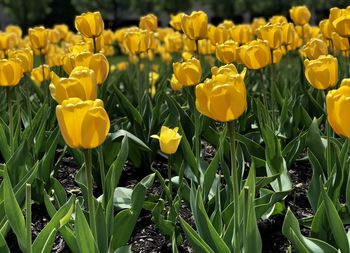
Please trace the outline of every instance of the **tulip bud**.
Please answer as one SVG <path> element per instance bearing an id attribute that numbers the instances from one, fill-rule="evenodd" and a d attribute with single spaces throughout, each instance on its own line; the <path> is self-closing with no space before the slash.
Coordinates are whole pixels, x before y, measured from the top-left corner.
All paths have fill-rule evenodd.
<path id="1" fill-rule="evenodd" d="M 17 38 L 16 34 L 12 33 L 10 33 L 0 32 L 0 50 L 7 51 L 5 50 L 11 49 L 15 47 L 17 43 Z"/>
<path id="2" fill-rule="evenodd" d="M 349 30 L 350 24 L 350 6 L 349 6 L 345 9 L 340 9 L 336 7 L 330 9 L 329 21 L 335 30 L 340 36 L 345 37 L 350 37 L 350 28 Z"/>
<path id="3" fill-rule="evenodd" d="M 232 27 L 229 31 L 232 39 L 233 40 L 240 44 L 244 44 L 249 42 L 252 40 L 253 36 L 253 34 L 251 26 L 246 24 L 243 24 Z"/>
<path id="4" fill-rule="evenodd" d="M 193 52 L 197 50 L 197 46 L 195 41 L 188 38 L 189 37 L 184 36 L 183 40 L 184 46 L 184 51 L 191 52 Z"/>
<path id="5" fill-rule="evenodd" d="M 289 45 L 293 44 L 294 40 L 295 40 L 296 32 L 293 24 L 291 23 L 283 23 L 281 27 L 282 27 L 282 44 L 287 45 Z"/>
<path id="6" fill-rule="evenodd" d="M 232 28 L 234 26 L 234 22 L 231 20 L 224 20 L 223 22 L 219 24 L 219 26 L 223 26 L 224 28 L 228 30 Z"/>
<path id="7" fill-rule="evenodd" d="M 143 16 L 140 18 L 139 27 L 142 29 L 151 31 L 156 32 L 157 30 L 158 25 L 158 21 L 157 16 L 156 16 L 153 14 L 149 14 L 145 16 Z"/>
<path id="8" fill-rule="evenodd" d="M 160 144 L 161 151 L 166 154 L 170 155 L 175 153 L 177 150 L 180 143 L 182 137 L 178 132 L 178 126 L 173 129 L 169 128 L 165 126 L 162 126 L 161 129 L 160 136 L 156 135 L 152 135 L 151 137 L 159 140 Z"/>
<path id="9" fill-rule="evenodd" d="M 276 16 L 272 16 L 269 20 L 269 24 L 270 23 L 273 25 L 279 24 L 288 23 L 288 21 L 286 17 L 281 15 L 274 15 Z"/>
<path id="10" fill-rule="evenodd" d="M 215 27 L 214 25 L 209 24 L 208 27 L 208 38 L 213 45 L 216 45 L 216 43 L 221 44 L 225 42 L 228 39 L 229 35 L 227 30 L 223 25 Z"/>
<path id="11" fill-rule="evenodd" d="M 265 25 L 266 25 L 266 21 L 265 18 L 259 17 L 261 18 L 254 18 L 251 25 L 253 33 L 256 34 L 256 30 L 261 27 Z"/>
<path id="12" fill-rule="evenodd" d="M 281 25 L 267 25 L 260 27 L 257 31 L 257 36 L 262 40 L 268 41 L 267 42 L 270 48 L 275 49 L 279 48 L 281 46 L 282 42 L 282 29 Z"/>
<path id="13" fill-rule="evenodd" d="M 340 36 L 340 35 L 335 32 L 333 32 L 331 37 L 332 39 L 334 49 L 338 51 L 346 51 L 350 49 L 349 44 L 349 40 L 348 38 L 344 38 Z"/>
<path id="14" fill-rule="evenodd" d="M 101 53 L 93 54 L 90 52 L 85 52 L 77 55 L 75 59 L 75 66 L 82 66 L 87 67 L 91 69 L 95 72 L 97 84 L 100 85 L 104 83 L 108 76 L 109 70 L 109 63 L 106 57 L 102 54 Z"/>
<path id="15" fill-rule="evenodd" d="M 60 35 L 61 40 L 62 39 L 65 39 L 68 33 L 69 29 L 67 25 L 65 24 L 58 24 L 54 26 L 54 29 L 59 31 Z"/>
<path id="16" fill-rule="evenodd" d="M 181 25 L 181 16 L 185 14 L 182 12 L 179 13 L 175 15 L 170 15 L 170 21 L 169 23 L 175 30 L 180 31 L 182 30 Z"/>
<path id="17" fill-rule="evenodd" d="M 181 34 L 179 32 L 175 32 L 170 34 L 169 34 L 165 37 L 164 41 L 165 43 L 165 47 L 168 52 L 179 52 L 181 51 L 183 47 L 183 43 Z"/>
<path id="18" fill-rule="evenodd" d="M 48 30 L 46 29 L 42 26 L 39 27 L 29 28 L 29 32 L 28 33 L 30 42 L 33 49 L 41 50 L 45 48 L 48 44 Z"/>
<path id="19" fill-rule="evenodd" d="M 154 43 L 154 35 L 153 33 L 148 31 L 149 30 L 140 30 L 136 28 L 129 28 L 124 34 L 124 39 L 123 44 L 128 53 L 133 54 L 145 52 L 149 50 L 152 46 L 152 43 Z"/>
<path id="20" fill-rule="evenodd" d="M 52 29 L 48 29 L 48 38 L 50 42 L 55 44 L 59 42 L 61 39 L 61 35 L 59 31 L 60 30 Z"/>
<path id="21" fill-rule="evenodd" d="M 87 12 L 75 17 L 75 26 L 76 28 L 83 36 L 88 38 L 99 37 L 102 33 L 104 29 L 104 23 L 101 15 L 100 12 Z"/>
<path id="22" fill-rule="evenodd" d="M 12 58 L 10 59 L 0 59 L 0 86 L 16 86 L 19 82 L 21 79 L 23 75 L 23 69 L 21 65 L 21 60 L 16 58 Z"/>
<path id="23" fill-rule="evenodd" d="M 69 54 L 65 54 L 62 58 L 62 60 L 63 66 L 62 64 L 64 71 L 68 74 L 70 74 L 73 69 L 74 69 L 75 65 L 75 58 L 76 56 L 72 53 L 67 53 Z"/>
<path id="24" fill-rule="evenodd" d="M 15 33 L 18 39 L 20 39 L 22 36 L 22 30 L 19 26 L 13 25 L 8 25 L 5 30 L 6 33 Z"/>
<path id="25" fill-rule="evenodd" d="M 27 73 L 32 71 L 33 67 L 33 60 L 34 62 L 33 51 L 29 48 L 24 48 L 26 49 L 22 49 L 12 50 L 8 51 L 8 57 L 11 58 L 17 58 L 21 61 L 21 65 L 23 69 L 23 72 Z"/>
<path id="26" fill-rule="evenodd" d="M 189 16 L 185 14 L 184 13 L 181 17 L 181 26 L 183 31 L 189 39 L 194 40 L 202 39 L 207 38 L 208 20 L 207 14 L 202 11 L 193 11 Z"/>
<path id="27" fill-rule="evenodd" d="M 211 40 L 205 39 L 201 39 L 203 40 L 198 40 L 198 45 L 199 53 L 202 55 L 209 55 L 214 53 L 215 51 L 215 46 L 213 46 L 211 42 L 209 41 Z"/>
<path id="28" fill-rule="evenodd" d="M 198 84 L 201 78 L 202 72 L 201 64 L 199 60 L 194 58 L 193 58 L 181 63 L 177 62 L 173 64 L 173 68 L 174 74 L 181 84 L 185 86 L 190 86 Z"/>
<path id="29" fill-rule="evenodd" d="M 289 10 L 291 19 L 293 20 L 294 24 L 299 25 L 304 25 L 309 22 L 310 18 L 311 18 L 311 14 L 307 6 L 303 5 L 304 6 L 295 6 L 293 7 Z"/>
<path id="30" fill-rule="evenodd" d="M 330 38 L 331 40 L 332 34 L 334 31 L 334 29 L 332 25 L 330 24 L 329 19 L 325 19 L 325 20 L 320 21 L 319 25 L 320 29 L 321 32 L 324 37 L 329 40 Z"/>
<path id="31" fill-rule="evenodd" d="M 50 79 L 50 69 L 49 65 L 44 64 L 46 65 L 41 65 L 33 69 L 31 73 L 31 77 L 32 81 L 36 84 L 36 86 L 40 87 L 43 81 L 46 81 Z"/>
<path id="32" fill-rule="evenodd" d="M 78 98 L 69 98 L 56 107 L 56 114 L 60 130 L 67 145 L 72 148 L 76 148 L 89 149 L 94 148 L 102 144 L 106 138 L 110 128 L 110 121 L 108 115 L 105 110 L 101 99 L 83 101 Z"/>
<path id="33" fill-rule="evenodd" d="M 256 40 L 242 46 L 238 49 L 238 52 L 241 60 L 246 66 L 247 68 L 252 69 L 260 69 L 266 66 L 271 63 L 271 54 L 270 49 L 265 41 L 257 40 Z"/>
<path id="34" fill-rule="evenodd" d="M 322 40 L 321 39 L 313 38 L 305 45 L 303 51 L 307 57 L 308 58 L 312 60 L 317 59 L 319 56 L 328 54 L 328 47 L 326 43 Z"/>
<path id="35" fill-rule="evenodd" d="M 181 90 L 183 86 L 176 78 L 174 74 L 172 74 L 172 77 L 170 81 L 170 85 L 172 89 L 172 90 L 177 91 Z"/>
<path id="36" fill-rule="evenodd" d="M 196 93 L 196 106 L 197 110 L 208 117 L 221 122 L 226 122 L 234 120 L 240 117 L 246 109 L 247 105 L 246 90 L 244 82 L 244 77 L 247 69 L 244 69 L 241 74 L 235 73 L 233 65 L 230 67 L 226 67 L 224 71 L 216 70 L 217 75 L 212 76 L 212 79 L 208 79 L 203 83 L 197 85 L 195 93 Z"/>
<path id="37" fill-rule="evenodd" d="M 219 45 L 218 43 L 216 46 L 216 56 L 220 61 L 221 62 L 225 64 L 232 63 L 236 58 L 238 46 L 238 43 L 235 42 L 231 40 L 229 40 L 224 43 Z"/>
<path id="38" fill-rule="evenodd" d="M 338 78 L 338 63 L 337 58 L 330 55 L 324 56 L 323 55 L 318 58 L 319 59 L 311 60 L 306 59 L 304 62 L 305 70 L 305 74 L 306 78 L 311 85 L 315 88 L 321 90 L 325 90 L 336 85 Z"/>

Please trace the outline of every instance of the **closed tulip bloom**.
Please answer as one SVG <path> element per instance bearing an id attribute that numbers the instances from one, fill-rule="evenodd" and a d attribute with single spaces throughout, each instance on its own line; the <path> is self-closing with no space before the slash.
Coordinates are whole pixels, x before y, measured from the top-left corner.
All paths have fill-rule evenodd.
<path id="1" fill-rule="evenodd" d="M 273 64 L 278 64 L 281 60 L 284 54 L 283 50 L 280 48 L 273 50 Z"/>
<path id="2" fill-rule="evenodd" d="M 174 74 L 175 76 L 182 85 L 186 86 L 190 86 L 198 84 L 201 78 L 202 72 L 201 64 L 199 60 L 194 58 L 188 60 L 181 63 L 179 62 L 173 63 L 173 68 Z"/>
<path id="3" fill-rule="evenodd" d="M 207 38 L 208 20 L 207 14 L 202 11 L 193 11 L 190 16 L 185 14 L 181 15 L 181 26 L 183 31 L 189 39 L 194 40 L 202 39 Z"/>
<path id="4" fill-rule="evenodd" d="M 50 79 L 50 69 L 49 65 L 48 65 L 44 64 L 46 65 L 41 65 L 33 69 L 31 73 L 31 78 L 34 83 L 39 87 L 40 87 L 43 81 L 46 81 Z"/>
<path id="5" fill-rule="evenodd" d="M 306 59 L 304 62 L 305 70 L 305 74 L 306 78 L 311 85 L 315 88 L 321 90 L 325 90 L 336 85 L 338 78 L 338 63 L 337 58 L 330 55 L 325 56 L 321 56 L 315 60 L 310 60 Z"/>
<path id="6" fill-rule="evenodd" d="M 12 50 L 8 51 L 8 57 L 11 58 L 17 58 L 21 61 L 21 65 L 23 69 L 23 72 L 28 73 L 32 71 L 33 67 L 33 63 L 34 59 L 33 52 L 30 48 L 24 48 L 26 49 L 22 49 Z"/>
<path id="7" fill-rule="evenodd" d="M 254 18 L 251 25 L 253 33 L 256 34 L 256 30 L 261 27 L 265 25 L 266 25 L 266 21 L 265 18 L 259 17 L 261 18 Z"/>
<path id="8" fill-rule="evenodd" d="M 220 61 L 221 62 L 225 64 L 232 63 L 236 58 L 238 46 L 238 43 L 235 42 L 231 40 L 229 40 L 225 42 L 226 43 L 216 45 L 216 56 Z"/>
<path id="9" fill-rule="evenodd" d="M 67 53 L 69 54 L 65 54 L 62 58 L 62 63 L 63 63 L 62 65 L 65 72 L 69 75 L 71 73 L 75 66 L 75 59 L 76 55 L 72 53 Z"/>
<path id="10" fill-rule="evenodd" d="M 6 33 L 15 33 L 17 37 L 17 38 L 21 38 L 22 36 L 22 30 L 19 26 L 13 25 L 8 25 L 5 30 Z"/>
<path id="11" fill-rule="evenodd" d="M 292 23 L 284 23 L 281 25 L 282 29 L 282 44 L 286 45 L 290 45 L 293 44 L 295 37 L 294 39 L 296 32 L 294 26 Z"/>
<path id="12" fill-rule="evenodd" d="M 150 49 L 152 45 L 153 33 L 148 31 L 149 30 L 142 30 L 135 28 L 130 28 L 129 30 L 125 32 L 124 36 L 124 40 L 123 44 L 128 53 L 133 54 L 145 52 Z"/>
<path id="13" fill-rule="evenodd" d="M 216 45 L 216 43 L 221 44 L 225 42 L 228 38 L 229 36 L 229 34 L 226 28 L 222 25 L 216 26 L 209 24 L 208 27 L 208 38 L 213 45 Z"/>
<path id="14" fill-rule="evenodd" d="M 109 70 L 109 63 L 106 57 L 102 54 L 101 53 L 93 54 L 90 52 L 85 52 L 77 55 L 75 59 L 75 66 L 82 66 L 87 67 L 91 69 L 95 72 L 97 84 L 100 85 L 104 83 L 108 76 Z"/>
<path id="15" fill-rule="evenodd" d="M 241 74 L 234 74 L 231 72 L 214 75 L 212 79 L 208 79 L 203 83 L 199 84 L 196 88 L 196 106 L 197 110 L 208 117 L 221 122 L 226 122 L 234 120 L 240 117 L 246 109 L 247 105 L 247 98 L 244 80 L 246 69 L 244 69 Z"/>
<path id="16" fill-rule="evenodd" d="M 260 69 L 266 66 L 271 63 L 271 54 L 270 49 L 265 41 L 258 40 L 254 40 L 256 41 L 253 41 L 248 44 L 241 46 L 238 50 L 241 61 L 244 63 L 247 68 L 252 69 Z"/>
<path id="17" fill-rule="evenodd" d="M 84 36 L 88 38 L 90 38 L 97 37 L 101 35 L 104 29 L 104 23 L 100 12 L 87 12 L 75 17 L 75 28 Z"/>
<path id="18" fill-rule="evenodd" d="M 238 73 L 237 69 L 234 64 L 227 64 L 219 67 L 215 66 L 211 68 L 211 72 L 212 76 L 221 75 L 227 75 L 225 76 L 233 75 L 237 75 Z M 244 73 L 245 76 L 245 72 L 241 72 Z"/>
<path id="19" fill-rule="evenodd" d="M 106 45 L 112 45 L 114 41 L 114 36 L 113 32 L 109 29 L 107 31 L 106 29 L 103 33 L 104 43 Z"/>
<path id="20" fill-rule="evenodd" d="M 50 42 L 54 44 L 58 43 L 61 39 L 61 35 L 59 31 L 60 30 L 54 29 L 48 29 L 48 38 Z"/>
<path id="21" fill-rule="evenodd" d="M 329 123 L 334 131 L 339 135 L 350 139 L 350 109 L 349 111 L 350 105 L 350 87 L 347 85 L 343 85 L 338 89 L 329 91 L 326 97 L 326 101 L 327 117 Z"/>
<path id="22" fill-rule="evenodd" d="M 342 37 L 338 34 L 335 32 L 333 32 L 332 35 L 332 40 L 334 49 L 338 51 L 346 51 L 350 49 L 349 44 L 349 39 L 347 38 Z"/>
<path id="23" fill-rule="evenodd" d="M 29 28 L 29 33 L 28 31 L 29 38 L 31 45 L 32 48 L 35 49 L 40 50 L 46 48 L 48 44 L 48 30 L 44 28 L 46 27 L 41 26 L 39 27 Z"/>
<path id="24" fill-rule="evenodd" d="M 291 19 L 293 20 L 294 24 L 299 25 L 303 25 L 309 22 L 310 18 L 311 18 L 311 14 L 307 6 L 303 5 L 304 6 L 296 6 L 292 7 L 289 11 Z"/>
<path id="25" fill-rule="evenodd" d="M 276 16 L 272 16 L 269 20 L 269 24 L 270 23 L 273 25 L 278 24 L 287 23 L 288 21 L 286 17 L 281 15 L 274 15 Z"/>
<path id="26" fill-rule="evenodd" d="M 181 23 L 181 16 L 185 14 L 182 12 L 181 12 L 174 15 L 170 15 L 170 21 L 169 23 L 175 30 L 180 31 L 182 30 Z"/>
<path id="27" fill-rule="evenodd" d="M 281 46 L 282 42 L 282 29 L 281 25 L 273 25 L 269 24 L 261 27 L 257 30 L 257 36 L 262 40 L 268 41 L 267 42 L 270 48 L 275 49 L 279 48 Z"/>
<path id="28" fill-rule="evenodd" d="M 172 90 L 177 91 L 181 90 L 183 86 L 177 79 L 174 74 L 172 74 L 172 78 L 170 80 L 170 87 L 171 85 Z"/>
<path id="29" fill-rule="evenodd" d="M 340 86 L 346 86 L 350 87 L 350 78 L 344 78 L 341 82 Z"/>
<path id="30" fill-rule="evenodd" d="M 16 86 L 19 82 L 23 76 L 23 69 L 21 65 L 21 61 L 19 59 L 15 58 L 10 58 L 12 59 L 1 59 L 0 62 L 0 86 Z"/>
<path id="31" fill-rule="evenodd" d="M 178 133 L 178 126 L 173 129 L 163 126 L 161 127 L 160 135 L 152 135 L 151 137 L 159 140 L 160 144 L 161 151 L 166 154 L 170 155 L 175 153 L 176 152 L 181 141 L 182 136 Z"/>
<path id="32" fill-rule="evenodd" d="M 329 20 L 331 24 L 335 30 L 340 36 L 345 37 L 350 37 L 350 6 L 349 6 L 345 9 L 340 9 L 336 7 L 330 9 L 330 13 Z"/>
<path id="33" fill-rule="evenodd" d="M 231 38 L 235 41 L 240 44 L 244 44 L 249 42 L 252 40 L 253 36 L 253 34 L 251 26 L 247 24 L 240 24 L 242 25 L 233 26 L 235 27 L 231 28 L 229 32 L 230 32 Z"/>
<path id="34" fill-rule="evenodd" d="M 139 27 L 142 29 L 143 29 L 155 32 L 157 31 L 158 23 L 158 21 L 157 16 L 156 16 L 153 14 L 148 14 L 148 15 L 140 17 Z"/>
<path id="35" fill-rule="evenodd" d="M 67 25 L 65 24 L 56 24 L 54 27 L 54 29 L 59 31 L 60 35 L 61 38 L 64 39 L 65 39 L 68 33 L 69 29 Z"/>
<path id="36" fill-rule="evenodd" d="M 234 22 L 231 20 L 225 20 L 218 25 L 220 26 L 224 26 L 227 30 L 231 29 L 234 25 Z"/>
<path id="37" fill-rule="evenodd" d="M 193 54 L 190 52 L 184 51 L 181 55 L 184 61 L 187 61 L 191 59 L 192 57 L 193 59 Z"/>
<path id="38" fill-rule="evenodd" d="M 175 32 L 170 34 L 169 34 L 165 37 L 164 41 L 165 43 L 165 47 L 168 52 L 179 52 L 181 51 L 183 47 L 183 43 L 182 36 L 179 32 Z"/>
<path id="39" fill-rule="evenodd" d="M 78 98 L 69 98 L 56 107 L 56 114 L 60 130 L 67 145 L 72 148 L 92 149 L 101 145 L 105 140 L 110 128 L 110 120 L 104 108 L 103 101 L 99 99 L 84 101 Z"/>
<path id="40" fill-rule="evenodd" d="M 205 39 L 201 39 L 203 40 L 198 40 L 198 44 L 199 52 L 201 55 L 209 55 L 214 53 L 215 51 L 215 46 L 209 41 L 211 40 Z"/>
<path id="41" fill-rule="evenodd" d="M 0 32 L 0 50 L 4 50 L 5 51 L 9 49 L 11 49 L 15 47 L 17 43 L 17 37 L 15 33 L 12 33 Z"/>
<path id="42" fill-rule="evenodd" d="M 303 50 L 303 51 L 307 58 L 313 60 L 318 58 L 319 56 L 328 54 L 328 47 L 326 43 L 322 40 L 317 38 L 313 38 L 306 44 Z"/>
<path id="43" fill-rule="evenodd" d="M 332 33 L 334 32 L 334 28 L 333 27 L 329 21 L 329 19 L 325 19 L 321 21 L 320 21 L 319 25 L 321 33 L 322 33 L 323 37 L 324 37 L 329 40 L 330 39 L 332 38 Z"/>
<path id="44" fill-rule="evenodd" d="M 193 52 L 197 50 L 196 42 L 195 41 L 190 39 L 184 35 L 183 39 L 184 47 L 184 51 L 191 52 Z"/>

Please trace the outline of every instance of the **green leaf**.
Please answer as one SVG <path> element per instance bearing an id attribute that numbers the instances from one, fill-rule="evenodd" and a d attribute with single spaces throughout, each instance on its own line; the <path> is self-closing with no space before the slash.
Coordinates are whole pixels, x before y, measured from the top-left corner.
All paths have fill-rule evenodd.
<path id="1" fill-rule="evenodd" d="M 5 253 L 11 253 L 9 248 L 6 242 L 6 241 L 1 233 L 0 234 L 0 252 Z"/>
<path id="2" fill-rule="evenodd" d="M 134 143 L 144 150 L 149 151 L 151 151 L 151 149 L 141 140 L 134 135 L 129 132 L 125 130 L 118 130 L 117 132 L 113 133 L 110 134 L 110 137 L 112 141 L 113 141 L 118 138 L 123 137 L 128 137 L 128 139 L 132 140 Z"/>

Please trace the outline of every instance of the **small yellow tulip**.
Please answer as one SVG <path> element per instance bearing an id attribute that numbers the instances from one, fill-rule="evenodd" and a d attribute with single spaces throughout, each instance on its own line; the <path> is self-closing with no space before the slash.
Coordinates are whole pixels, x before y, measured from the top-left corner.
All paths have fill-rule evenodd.
<path id="1" fill-rule="evenodd" d="M 145 52 L 149 50 L 152 46 L 152 43 L 154 43 L 154 34 L 151 32 L 147 30 L 141 30 L 137 28 L 129 28 L 124 34 L 123 46 L 127 51 L 129 54 L 133 54 Z"/>
<path id="2" fill-rule="evenodd" d="M 306 58 L 313 60 L 318 58 L 319 56 L 328 54 L 328 47 L 326 43 L 322 40 L 321 39 L 313 38 L 305 45 L 303 49 L 303 53 L 308 57 Z"/>
<path id="3" fill-rule="evenodd" d="M 203 39 L 207 38 L 208 23 L 208 19 L 207 14 L 202 11 L 193 11 L 190 16 L 185 14 L 181 15 L 181 26 L 183 31 L 189 39 L 194 40 Z"/>
<path id="4" fill-rule="evenodd" d="M 29 33 L 28 31 L 29 38 L 31 45 L 32 48 L 40 51 L 46 48 L 48 44 L 48 30 L 44 28 L 46 27 L 41 26 L 39 27 L 29 28 Z"/>
<path id="5" fill-rule="evenodd" d="M 340 36 L 345 37 L 350 37 L 350 6 L 349 6 L 345 9 L 340 9 L 336 7 L 330 9 L 329 21 L 335 30 Z"/>
<path id="6" fill-rule="evenodd" d="M 223 26 L 228 30 L 230 29 L 235 25 L 233 21 L 231 20 L 225 20 L 218 25 L 220 26 L 222 25 Z"/>
<path id="7" fill-rule="evenodd" d="M 261 27 L 265 25 L 266 25 L 266 21 L 265 18 L 261 17 L 257 18 L 254 18 L 251 25 L 252 30 L 254 34 L 256 34 L 256 30 Z"/>
<path id="8" fill-rule="evenodd" d="M 293 20 L 294 24 L 299 25 L 304 25 L 309 22 L 310 18 L 311 18 L 311 14 L 307 6 L 303 5 L 304 6 L 295 6 L 293 7 L 289 10 L 291 19 Z"/>
<path id="9" fill-rule="evenodd" d="M 282 44 L 285 45 L 292 45 L 295 39 L 296 33 L 293 23 L 284 23 L 281 25 L 282 29 Z"/>
<path id="10" fill-rule="evenodd" d="M 46 81 L 50 79 L 50 69 L 49 65 L 48 65 L 44 64 L 46 65 L 41 65 L 33 69 L 31 73 L 31 78 L 35 84 L 39 87 L 40 87 L 43 81 Z"/>
<path id="11" fill-rule="evenodd" d="M 106 138 L 110 128 L 110 120 L 104 108 L 103 101 L 98 99 L 83 101 L 78 98 L 69 98 L 56 107 L 56 114 L 60 130 L 67 145 L 72 148 L 78 148 L 89 149 L 94 148 L 102 144 Z"/>
<path id="12" fill-rule="evenodd" d="M 142 29 L 151 31 L 156 32 L 157 30 L 158 25 L 158 21 L 157 16 L 156 16 L 153 14 L 149 14 L 145 16 L 143 16 L 140 18 L 139 27 Z"/>
<path id="13" fill-rule="evenodd" d="M 271 49 L 276 49 L 280 47 L 281 46 L 283 37 L 282 36 L 282 28 L 280 24 L 275 25 L 267 24 L 269 25 L 261 26 L 257 31 L 257 36 L 262 40 L 268 41 L 267 42 L 268 44 Z"/>
<path id="14" fill-rule="evenodd" d="M 1 59 L 0 62 L 0 86 L 15 86 L 18 84 L 21 79 L 23 75 L 23 68 L 21 64 L 21 60 L 17 58 L 13 58 L 9 59 Z"/>
<path id="15" fill-rule="evenodd" d="M 221 25 L 217 26 L 217 27 L 213 25 L 209 24 L 208 27 L 208 38 L 213 45 L 216 45 L 216 43 L 221 44 L 225 42 L 228 39 L 229 35 L 228 31 L 225 26 Z"/>
<path id="16" fill-rule="evenodd" d="M 8 57 L 11 58 L 18 58 L 21 62 L 21 64 L 23 68 L 23 72 L 28 73 L 32 71 L 33 67 L 33 63 L 34 59 L 33 52 L 30 48 L 26 48 L 22 49 L 12 50 L 8 51 Z"/>
<path id="17" fill-rule="evenodd" d="M 229 40 L 222 44 L 216 44 L 216 56 L 222 63 L 227 64 L 234 62 L 236 60 L 238 45 L 238 43 L 237 43 L 232 40 Z"/>
<path id="18" fill-rule="evenodd" d="M 342 37 L 338 34 L 335 32 L 333 32 L 331 37 L 332 39 L 334 49 L 338 51 L 346 51 L 350 49 L 349 43 L 349 39 L 347 38 Z"/>
<path id="19" fill-rule="evenodd" d="M 79 54 L 78 54 L 75 59 L 75 66 L 82 66 L 87 67 L 91 69 L 95 72 L 97 84 L 100 85 L 104 83 L 108 76 L 109 70 L 109 63 L 107 59 L 103 54 L 99 53 L 93 54 L 90 52 L 84 52 Z"/>
<path id="20" fill-rule="evenodd" d="M 175 15 L 170 15 L 170 21 L 169 23 L 175 30 L 180 31 L 182 30 L 181 23 L 181 16 L 185 14 L 182 12 L 180 12 Z"/>
<path id="21" fill-rule="evenodd" d="M 5 30 L 6 33 L 15 33 L 17 37 L 17 38 L 21 38 L 22 36 L 22 30 L 19 26 L 13 25 L 8 25 Z"/>
<path id="22" fill-rule="evenodd" d="M 287 23 L 288 21 L 286 17 L 281 15 L 277 15 L 273 16 L 269 19 L 269 23 L 271 23 L 273 25 Z"/>
<path id="23" fill-rule="evenodd" d="M 330 55 L 324 56 L 323 55 L 318 58 L 319 59 L 311 60 L 306 59 L 304 62 L 305 70 L 305 75 L 309 83 L 315 88 L 321 90 L 325 90 L 336 85 L 338 78 L 338 63 L 337 58 Z"/>
<path id="24" fill-rule="evenodd" d="M 270 49 L 266 42 L 260 40 L 256 40 L 242 46 L 238 49 L 239 56 L 241 60 L 246 67 L 250 69 L 259 69 L 263 68 L 269 64 L 271 63 L 271 54 Z"/>
<path id="25" fill-rule="evenodd" d="M 172 74 L 172 78 L 170 80 L 170 87 L 171 85 L 172 90 L 177 91 L 181 90 L 183 86 L 177 79 L 174 74 Z"/>
<path id="26" fill-rule="evenodd" d="M 100 12 L 88 12 L 80 15 L 75 18 L 75 26 L 78 31 L 84 36 L 88 38 L 99 37 L 102 33 L 104 29 L 104 23 Z"/>
<path id="27" fill-rule="evenodd" d="M 203 40 L 198 40 L 198 45 L 199 53 L 202 55 L 210 55 L 214 53 L 215 51 L 215 46 L 209 41 L 211 40 L 205 39 L 201 39 Z"/>
<path id="28" fill-rule="evenodd" d="M 195 52 L 197 50 L 197 46 L 195 41 L 190 39 L 186 36 L 184 34 L 183 41 L 184 45 L 184 49 L 182 50 L 189 52 Z"/>
<path id="29" fill-rule="evenodd" d="M 229 30 L 231 37 L 234 41 L 240 44 L 244 44 L 249 42 L 251 41 L 253 37 L 253 33 L 252 28 L 250 25 L 246 24 L 242 24 L 233 27 Z"/>
<path id="30" fill-rule="evenodd" d="M 233 65 L 227 66 L 221 70 L 220 69 L 216 70 L 216 75 L 212 75 L 212 79 L 208 79 L 203 83 L 196 86 L 196 106 L 197 110 L 208 117 L 221 122 L 227 122 L 238 118 L 245 112 L 247 105 L 246 90 L 244 82 L 244 77 L 246 72 L 246 68 L 239 75 Z"/>
<path id="31" fill-rule="evenodd" d="M 179 52 L 181 51 L 183 47 L 183 43 L 182 36 L 179 32 L 174 32 L 165 36 L 164 40 L 165 44 L 165 49 L 169 52 Z"/>
<path id="32" fill-rule="evenodd" d="M 163 126 L 161 127 L 160 135 L 152 135 L 151 137 L 159 140 L 160 144 L 161 151 L 166 154 L 170 155 L 175 153 L 176 152 L 181 141 L 182 136 L 178 133 L 178 126 L 173 129 Z"/>
<path id="33" fill-rule="evenodd" d="M 76 55 L 72 53 L 67 53 L 69 54 L 65 54 L 62 58 L 62 63 L 63 63 L 62 65 L 65 72 L 69 75 L 71 73 L 75 66 L 75 59 Z"/>
<path id="34" fill-rule="evenodd" d="M 198 84 L 201 78 L 202 72 L 201 64 L 199 60 L 194 58 L 188 60 L 181 63 L 179 62 L 173 63 L 173 68 L 174 74 L 179 82 L 183 85 L 186 86 L 190 86 Z"/>
<path id="35" fill-rule="evenodd" d="M 2 50 L 6 51 L 6 50 L 14 48 L 16 46 L 18 38 L 17 37 L 15 33 L 0 32 L 0 50 Z"/>
<path id="36" fill-rule="evenodd" d="M 350 139 L 350 109 L 349 111 L 350 103 L 350 87 L 347 85 L 343 85 L 338 89 L 329 91 L 326 97 L 326 101 L 327 117 L 328 121 L 333 129 L 337 134 L 345 137 Z"/>
<path id="37" fill-rule="evenodd" d="M 54 43 L 54 44 L 58 43 L 61 39 L 61 34 L 59 30 L 57 29 L 48 29 L 48 38 L 50 42 L 50 43 Z"/>
<path id="38" fill-rule="evenodd" d="M 63 39 L 65 39 L 68 33 L 69 29 L 67 25 L 65 24 L 56 24 L 54 27 L 54 29 L 59 31 L 60 33 L 60 37 Z"/>
<path id="39" fill-rule="evenodd" d="M 320 21 L 319 25 L 321 33 L 322 33 L 323 37 L 324 37 L 329 40 L 330 38 L 331 40 L 332 34 L 334 32 L 334 28 L 333 27 L 329 21 L 329 19 L 323 19 L 325 20 Z"/>

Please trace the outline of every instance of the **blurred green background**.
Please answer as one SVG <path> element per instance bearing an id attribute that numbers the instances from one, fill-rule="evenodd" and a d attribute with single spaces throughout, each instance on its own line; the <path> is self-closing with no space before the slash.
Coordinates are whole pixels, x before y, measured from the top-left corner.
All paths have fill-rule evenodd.
<path id="1" fill-rule="evenodd" d="M 288 11 L 291 6 L 295 5 L 306 4 L 310 9 L 313 15 L 311 23 L 316 24 L 321 20 L 329 16 L 329 8 L 334 6 L 345 7 L 350 4 L 350 0 L 306 0 L 302 1 L 294 0 L 179 0 L 94 0 L 0 0 L 0 29 L 3 29 L 7 24 L 11 23 L 20 25 L 25 32 L 29 27 L 43 24 L 48 27 L 58 23 L 66 23 L 73 29 L 74 16 L 82 12 L 98 10 L 102 12 L 106 26 L 113 29 L 119 27 L 137 24 L 139 16 L 151 12 L 157 14 L 159 18 L 160 25 L 167 26 L 169 19 L 169 14 L 176 13 L 180 11 L 188 12 L 201 9 L 207 12 L 211 22 L 215 25 L 225 19 L 229 19 L 233 20 L 237 23 L 244 22 L 250 22 L 253 17 L 263 16 L 268 18 L 273 15 L 281 14 L 289 17 Z"/>

